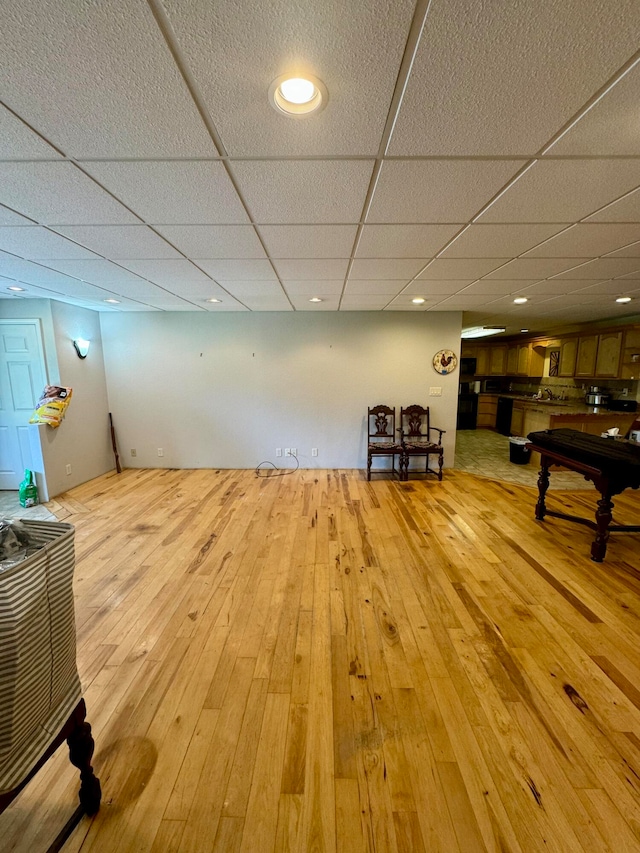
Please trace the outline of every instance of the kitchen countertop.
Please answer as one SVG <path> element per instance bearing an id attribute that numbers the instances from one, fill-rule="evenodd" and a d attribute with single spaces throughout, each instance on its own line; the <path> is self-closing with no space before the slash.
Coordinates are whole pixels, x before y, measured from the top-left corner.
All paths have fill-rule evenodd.
<path id="1" fill-rule="evenodd" d="M 501 397 L 528 404 L 530 409 L 554 415 L 575 415 L 599 417 L 618 415 L 629 415 L 634 414 L 629 412 L 614 412 L 604 407 L 589 406 L 585 403 L 575 400 L 559 400 L 537 399 L 530 396 L 504 392 L 481 392 L 479 396 L 487 395 Z"/>

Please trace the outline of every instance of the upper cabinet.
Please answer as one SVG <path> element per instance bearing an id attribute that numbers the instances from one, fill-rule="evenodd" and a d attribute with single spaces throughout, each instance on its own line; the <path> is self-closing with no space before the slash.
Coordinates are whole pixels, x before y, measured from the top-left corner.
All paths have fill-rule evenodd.
<path id="1" fill-rule="evenodd" d="M 577 377 L 595 377 L 597 351 L 598 347 L 598 335 L 589 335 L 587 336 L 581 336 L 578 340 L 576 366 L 574 375 Z"/>
<path id="2" fill-rule="evenodd" d="M 640 328 L 635 327 L 625 331 L 621 362 L 620 377 L 624 379 L 640 379 Z"/>
<path id="3" fill-rule="evenodd" d="M 517 375 L 518 369 L 518 344 L 508 344 L 507 355 L 507 375 L 512 376 Z"/>
<path id="4" fill-rule="evenodd" d="M 578 344 L 578 338 L 567 338 L 560 341 L 560 353 L 558 377 L 573 377 L 575 373 Z"/>
<path id="5" fill-rule="evenodd" d="M 606 333 L 598 335 L 598 343 L 595 376 L 598 378 L 616 378 L 619 374 L 620 359 L 621 355 L 623 333 L 619 331 L 615 332 Z"/>
<path id="6" fill-rule="evenodd" d="M 493 376 L 502 376 L 506 375 L 507 355 L 508 346 L 505 344 L 491 346 L 490 351 L 489 373 Z"/>
<path id="7" fill-rule="evenodd" d="M 486 347 L 478 347 L 476 355 L 476 375 L 481 376 L 489 374 L 489 358 L 490 348 L 485 346 Z"/>

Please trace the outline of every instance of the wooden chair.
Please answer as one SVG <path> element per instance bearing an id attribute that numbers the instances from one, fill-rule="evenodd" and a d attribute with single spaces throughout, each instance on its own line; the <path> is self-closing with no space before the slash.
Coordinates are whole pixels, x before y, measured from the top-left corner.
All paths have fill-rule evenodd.
<path id="1" fill-rule="evenodd" d="M 401 463 L 402 479 L 408 480 L 408 473 L 409 461 L 412 457 L 425 456 L 425 473 L 431 473 L 437 475 L 439 480 L 442 481 L 443 457 L 442 436 L 446 431 L 430 425 L 429 408 L 414 404 L 400 410 L 400 432 L 404 458 Z M 436 455 L 438 459 L 438 471 L 429 467 L 429 455 Z M 431 432 L 438 432 L 437 441 L 432 441 L 430 437 Z"/>
<path id="2" fill-rule="evenodd" d="M 402 480 L 402 468 L 398 471 L 395 466 L 395 457 L 399 457 L 401 467 L 404 456 L 403 448 L 396 434 L 395 417 L 395 409 L 385 405 L 378 405 L 368 408 L 367 426 L 368 430 L 367 479 L 371 479 L 371 469 L 373 457 L 384 456 L 390 456 L 392 461 L 391 469 L 384 469 L 373 473 L 390 473 L 398 474 Z"/>

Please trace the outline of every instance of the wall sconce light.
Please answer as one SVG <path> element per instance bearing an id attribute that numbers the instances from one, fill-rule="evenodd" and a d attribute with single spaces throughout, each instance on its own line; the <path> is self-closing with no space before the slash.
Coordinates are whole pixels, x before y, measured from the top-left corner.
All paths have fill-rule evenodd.
<path id="1" fill-rule="evenodd" d="M 90 345 L 90 341 L 81 338 L 73 339 L 73 344 L 79 358 L 84 359 L 86 358 L 89 350 Z"/>

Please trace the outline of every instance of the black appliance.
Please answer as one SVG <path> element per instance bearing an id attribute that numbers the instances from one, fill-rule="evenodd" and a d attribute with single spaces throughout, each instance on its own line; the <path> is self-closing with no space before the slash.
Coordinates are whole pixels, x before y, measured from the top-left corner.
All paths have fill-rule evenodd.
<path id="1" fill-rule="evenodd" d="M 470 357 L 464 357 L 460 359 L 460 374 L 466 376 L 475 376 L 477 362 L 476 358 Z"/>
<path id="2" fill-rule="evenodd" d="M 509 436 L 511 433 L 511 426 L 513 403 L 513 399 L 506 397 L 499 397 L 497 405 L 496 424 L 496 431 L 503 435 Z"/>
<path id="3" fill-rule="evenodd" d="M 478 400 L 477 394 L 473 393 L 460 393 L 458 397 L 457 422 L 456 427 L 459 430 L 465 430 L 476 429 Z"/>
<path id="4" fill-rule="evenodd" d="M 610 397 L 607 408 L 611 411 L 616 411 L 629 412 L 633 413 L 637 412 L 638 404 L 636 400 L 630 399 L 611 399 Z"/>

